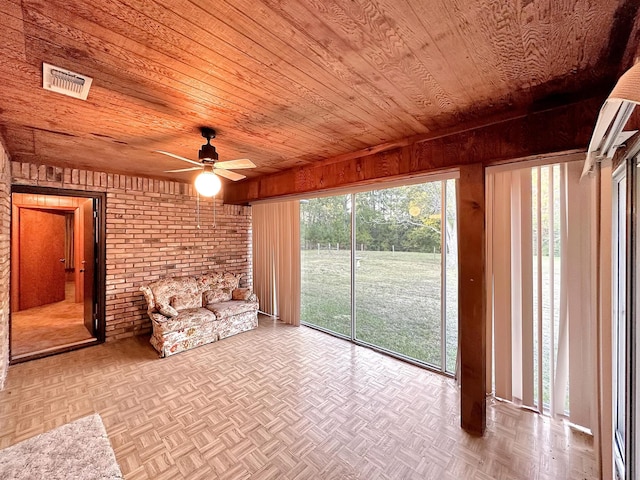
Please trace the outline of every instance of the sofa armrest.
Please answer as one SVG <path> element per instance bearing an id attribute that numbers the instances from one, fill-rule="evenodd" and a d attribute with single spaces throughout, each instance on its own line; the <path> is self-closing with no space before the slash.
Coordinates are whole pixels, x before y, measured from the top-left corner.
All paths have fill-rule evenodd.
<path id="1" fill-rule="evenodd" d="M 152 290 L 148 286 L 144 285 L 140 286 L 140 290 L 144 295 L 145 299 L 147 303 L 147 310 L 150 315 L 152 313 L 151 312 L 155 311 L 155 303 L 154 296 Z"/>
<path id="2" fill-rule="evenodd" d="M 153 322 L 158 323 L 156 324 L 161 324 L 169 320 L 169 318 L 157 312 L 150 312 L 149 315 Z"/>
<path id="3" fill-rule="evenodd" d="M 256 303 L 258 303 L 258 298 L 256 294 L 255 293 L 251 293 L 251 294 L 247 300 L 247 302 Z"/>

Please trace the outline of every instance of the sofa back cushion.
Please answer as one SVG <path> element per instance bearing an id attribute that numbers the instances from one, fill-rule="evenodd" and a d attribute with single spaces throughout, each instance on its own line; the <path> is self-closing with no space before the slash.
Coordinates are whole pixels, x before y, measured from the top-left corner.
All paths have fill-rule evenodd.
<path id="1" fill-rule="evenodd" d="M 239 282 L 241 275 L 237 276 L 228 272 L 223 273 L 215 273 L 204 275 L 197 277 L 197 282 L 202 291 L 210 290 L 214 290 L 217 288 L 222 288 L 232 290 L 238 287 Z"/>
<path id="2" fill-rule="evenodd" d="M 171 296 L 170 304 L 175 310 L 180 311 L 185 309 L 200 308 L 202 307 L 202 296 L 199 292 L 193 293 L 184 293 L 184 292 L 177 295 Z"/>
<path id="3" fill-rule="evenodd" d="M 213 289 L 205 291 L 203 295 L 203 304 L 205 305 L 227 301 L 232 299 L 232 291 L 227 288 L 214 287 Z"/>
<path id="4" fill-rule="evenodd" d="M 238 288 L 239 283 L 241 275 L 237 276 L 227 272 L 223 276 L 222 280 L 219 284 L 224 288 L 232 290 Z"/>
<path id="5" fill-rule="evenodd" d="M 172 303 L 172 298 L 177 297 L 192 296 L 197 294 L 200 298 L 201 291 L 195 277 L 167 277 L 159 280 L 148 285 L 153 293 L 155 304 L 171 305 L 176 308 Z M 199 307 L 202 307 L 201 300 L 195 303 L 200 303 Z"/>
<path id="6" fill-rule="evenodd" d="M 196 280 L 200 289 L 204 292 L 205 291 L 210 290 L 218 285 L 218 283 L 222 281 L 224 276 L 224 272 L 213 272 L 196 277 Z"/>

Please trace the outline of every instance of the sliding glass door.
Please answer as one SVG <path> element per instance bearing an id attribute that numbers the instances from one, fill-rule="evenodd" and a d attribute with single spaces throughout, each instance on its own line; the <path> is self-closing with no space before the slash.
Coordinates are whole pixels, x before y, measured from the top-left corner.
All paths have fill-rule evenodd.
<path id="1" fill-rule="evenodd" d="M 640 470 L 640 456 L 637 449 L 640 444 L 640 395 L 638 391 L 640 384 L 640 357 L 638 353 L 640 345 L 637 323 L 638 296 L 640 291 L 637 286 L 639 271 L 637 259 L 640 255 L 638 237 L 638 205 L 640 201 L 640 194 L 638 168 L 638 157 L 625 161 L 613 175 L 613 310 L 612 326 L 613 330 L 613 448 L 616 479 L 636 479 Z"/>
<path id="2" fill-rule="evenodd" d="M 367 191 L 338 196 L 303 200 L 301 206 L 302 323 L 306 324 L 388 352 L 395 355 L 451 373 L 455 372 L 457 349 L 457 246 L 455 207 L 455 180 L 449 179 L 413 185 Z"/>

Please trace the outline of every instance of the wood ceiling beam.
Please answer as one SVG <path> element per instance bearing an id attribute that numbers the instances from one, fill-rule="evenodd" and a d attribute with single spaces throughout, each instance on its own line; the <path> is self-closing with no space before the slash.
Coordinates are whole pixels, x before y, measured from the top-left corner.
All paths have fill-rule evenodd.
<path id="1" fill-rule="evenodd" d="M 437 135 L 417 136 L 333 158 L 320 163 L 293 168 L 274 174 L 244 181 L 224 187 L 224 203 L 245 204 L 253 201 L 306 194 L 340 188 L 380 183 L 392 179 L 407 178 L 477 163 L 488 165 L 570 150 L 586 149 L 604 96 L 599 96 L 539 112 L 507 119 L 503 119 L 456 131 L 448 130 Z"/>

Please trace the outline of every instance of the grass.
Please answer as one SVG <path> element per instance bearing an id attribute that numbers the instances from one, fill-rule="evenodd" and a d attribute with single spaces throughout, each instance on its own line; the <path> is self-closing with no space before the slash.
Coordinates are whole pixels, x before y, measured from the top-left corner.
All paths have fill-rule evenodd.
<path id="1" fill-rule="evenodd" d="M 358 251 L 356 256 L 358 263 L 355 280 L 356 316 L 356 338 L 375 345 L 439 367 L 441 363 L 441 302 L 440 255 L 423 253 Z M 309 250 L 302 252 L 302 320 L 347 336 L 351 336 L 350 309 L 350 251 Z M 446 364 L 448 372 L 455 369 L 457 341 L 457 271 L 454 267 L 447 270 L 447 284 Z"/>

